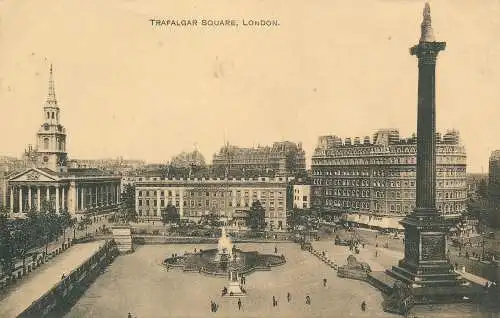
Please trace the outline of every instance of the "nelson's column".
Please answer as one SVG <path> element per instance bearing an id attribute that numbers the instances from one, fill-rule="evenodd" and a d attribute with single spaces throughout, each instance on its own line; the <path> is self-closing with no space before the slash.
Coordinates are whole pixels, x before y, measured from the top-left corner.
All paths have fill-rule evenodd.
<path id="1" fill-rule="evenodd" d="M 453 224 L 454 220 L 441 214 L 436 208 L 436 144 L 435 77 L 436 59 L 440 51 L 445 50 L 446 42 L 437 42 L 434 38 L 431 22 L 430 7 L 426 4 L 424 10 L 419 44 L 412 47 L 409 53 L 418 57 L 418 104 L 417 127 L 417 157 L 416 180 L 416 209 L 401 222 L 405 229 L 405 244 L 404 259 L 387 271 L 389 275 L 405 283 L 410 287 L 415 298 L 416 302 L 433 302 L 462 299 L 467 288 L 463 286 L 464 281 L 454 270 L 447 257 L 446 248 L 446 234 Z"/>

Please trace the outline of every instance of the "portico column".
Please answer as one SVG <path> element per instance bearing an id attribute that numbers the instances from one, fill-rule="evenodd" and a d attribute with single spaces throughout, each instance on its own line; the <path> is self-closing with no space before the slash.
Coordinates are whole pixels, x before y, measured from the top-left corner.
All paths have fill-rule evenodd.
<path id="1" fill-rule="evenodd" d="M 80 210 L 82 210 L 86 207 L 83 206 L 83 197 L 84 193 L 83 192 L 84 188 L 83 187 L 79 187 L 79 189 L 78 189 L 80 192 Z"/>
<path id="2" fill-rule="evenodd" d="M 62 187 L 62 209 L 65 209 L 66 205 L 65 204 L 65 187 Z"/>
<path id="3" fill-rule="evenodd" d="M 22 194 L 22 187 L 20 187 L 19 190 L 19 212 L 20 214 L 23 210 Z"/>
<path id="4" fill-rule="evenodd" d="M 46 186 L 46 201 L 49 202 L 50 200 L 50 187 L 48 186 Z"/>
<path id="5" fill-rule="evenodd" d="M 56 191 L 55 194 L 55 199 L 56 203 L 55 205 L 56 209 L 56 213 L 60 212 L 59 211 L 59 185 L 57 185 L 55 191 Z"/>
<path id="6" fill-rule="evenodd" d="M 40 197 L 41 195 L 41 191 L 40 186 L 37 186 L 37 210 L 39 213 L 40 209 L 41 201 Z"/>
<path id="7" fill-rule="evenodd" d="M 114 186 L 116 187 L 116 204 L 120 204 L 121 199 L 120 196 L 120 186 L 118 185 Z"/>
<path id="8" fill-rule="evenodd" d="M 10 188 L 10 212 L 13 213 L 14 211 L 14 188 L 12 185 Z"/>
<path id="9" fill-rule="evenodd" d="M 99 188 L 95 185 L 94 184 L 95 196 L 95 206 L 97 207 L 99 204 L 98 189 Z"/>
<path id="10" fill-rule="evenodd" d="M 28 188 L 28 209 L 31 210 L 32 204 L 32 190 L 30 185 Z"/>

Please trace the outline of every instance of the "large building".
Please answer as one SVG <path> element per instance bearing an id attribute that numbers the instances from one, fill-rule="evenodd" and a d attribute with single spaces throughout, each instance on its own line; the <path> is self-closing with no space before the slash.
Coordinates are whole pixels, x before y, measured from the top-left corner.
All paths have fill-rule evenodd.
<path id="1" fill-rule="evenodd" d="M 317 147 L 312 158 L 313 183 L 312 188 L 312 208 L 344 213 L 349 221 L 371 226 L 385 228 L 401 228 L 398 222 L 415 208 L 416 192 L 416 136 L 404 139 L 400 138 L 398 129 L 384 129 L 376 132 L 373 137 L 373 141 L 368 137 L 343 140 L 335 136 L 323 136 L 319 138 Z M 436 133 L 437 151 L 437 207 L 443 214 L 459 214 L 465 211 L 467 195 L 466 172 L 466 153 L 457 131 L 449 131 L 442 136 Z"/>
<path id="2" fill-rule="evenodd" d="M 31 167 L 10 176 L 8 183 L 8 199 L 9 209 L 14 217 L 20 217 L 30 210 L 40 211 L 44 202 L 48 202 L 57 213 L 65 210 L 80 217 L 86 214 L 98 214 L 116 210 L 120 201 L 120 177 L 111 175 L 97 169 L 68 168 L 68 156 L 66 150 L 66 130 L 60 122 L 60 109 L 55 94 L 52 65 L 50 71 L 48 96 L 43 106 L 43 122 L 36 135 L 36 147 L 29 147 L 25 154 L 25 158 L 29 161 Z"/>
<path id="3" fill-rule="evenodd" d="M 253 202 L 258 200 L 266 211 L 265 216 L 268 229 L 281 230 L 286 230 L 287 183 L 285 178 L 280 177 L 272 178 L 267 177 L 240 179 L 173 179 L 154 177 L 135 182 L 136 200 L 136 209 L 139 219 L 148 220 L 161 220 L 162 210 L 169 204 L 176 206 L 182 218 L 197 221 L 204 215 L 214 213 L 229 221 L 237 214 L 245 210 L 249 210 Z"/>
<path id="4" fill-rule="evenodd" d="M 228 166 L 230 175 L 260 175 L 265 174 L 273 176 L 292 176 L 298 173 L 304 173 L 306 169 L 305 156 L 305 152 L 302 148 L 302 144 L 287 141 L 276 142 L 271 146 L 260 146 L 252 148 L 246 148 L 229 145 L 223 146 L 218 153 L 214 155 L 212 163 L 213 171 L 219 175 L 224 175 Z"/>
<path id="5" fill-rule="evenodd" d="M 490 212 L 489 220 L 491 224 L 496 227 L 500 226 L 500 150 L 496 150 L 491 153 L 489 160 L 488 186 L 488 190 L 489 208 Z"/>

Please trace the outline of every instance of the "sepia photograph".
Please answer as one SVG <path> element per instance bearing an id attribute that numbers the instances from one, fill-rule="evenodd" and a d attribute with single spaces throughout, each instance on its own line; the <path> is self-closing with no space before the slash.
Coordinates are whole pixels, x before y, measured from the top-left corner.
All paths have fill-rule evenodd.
<path id="1" fill-rule="evenodd" d="M 322 317 L 489 318 L 500 317 L 500 113 L 500 0 L 323 0 L 313 1 L 147 0 L 0 0 L 0 105 L 2 115 L 0 153 L 0 318 L 87 318 Z"/>

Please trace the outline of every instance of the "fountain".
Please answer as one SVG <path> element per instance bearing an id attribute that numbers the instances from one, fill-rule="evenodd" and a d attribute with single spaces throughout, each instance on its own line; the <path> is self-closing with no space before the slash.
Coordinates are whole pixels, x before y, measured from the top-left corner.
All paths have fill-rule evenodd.
<path id="1" fill-rule="evenodd" d="M 170 268 L 179 268 L 186 272 L 197 272 L 212 275 L 219 277 L 230 277 L 230 286 L 235 276 L 237 280 L 238 275 L 246 275 L 258 270 L 270 270 L 272 266 L 282 265 L 286 262 L 284 256 L 268 254 L 261 254 L 255 251 L 243 251 L 235 247 L 225 228 L 222 227 L 220 236 L 216 249 L 200 250 L 194 253 L 187 253 L 181 256 L 173 256 L 165 259 L 163 264 Z"/>
<path id="2" fill-rule="evenodd" d="M 233 260 L 233 248 L 234 246 L 231 239 L 227 234 L 225 227 L 221 227 L 221 235 L 218 241 L 218 249 L 217 247 L 218 252 L 216 256 L 215 261 L 219 261 L 220 262 L 221 260 L 228 259 L 229 261 Z"/>

